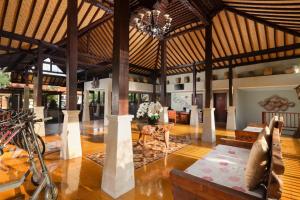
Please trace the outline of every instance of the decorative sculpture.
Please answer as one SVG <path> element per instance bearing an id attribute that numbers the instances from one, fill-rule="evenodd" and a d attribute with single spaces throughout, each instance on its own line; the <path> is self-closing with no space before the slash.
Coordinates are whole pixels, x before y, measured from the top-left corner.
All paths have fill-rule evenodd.
<path id="1" fill-rule="evenodd" d="M 291 102 L 286 98 L 281 97 L 277 95 L 274 95 L 270 97 L 265 99 L 264 101 L 260 101 L 258 104 L 264 108 L 265 110 L 269 111 L 273 111 L 277 112 L 280 111 L 284 111 L 288 110 L 289 107 L 294 107 L 295 105 L 295 103 L 293 102 Z"/>

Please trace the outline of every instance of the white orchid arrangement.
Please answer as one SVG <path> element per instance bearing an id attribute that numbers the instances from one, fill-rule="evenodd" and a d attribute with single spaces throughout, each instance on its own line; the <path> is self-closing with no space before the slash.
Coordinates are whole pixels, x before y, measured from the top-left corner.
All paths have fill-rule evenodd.
<path id="1" fill-rule="evenodd" d="M 160 116 L 158 115 L 164 110 L 159 102 L 146 102 L 139 105 L 139 108 L 136 115 L 138 119 L 139 118 L 149 118 L 153 120 L 155 119 L 159 119 Z"/>

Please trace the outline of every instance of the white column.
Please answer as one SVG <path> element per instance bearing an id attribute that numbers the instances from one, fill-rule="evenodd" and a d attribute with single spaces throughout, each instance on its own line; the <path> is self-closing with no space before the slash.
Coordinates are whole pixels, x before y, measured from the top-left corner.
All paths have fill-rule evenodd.
<path id="1" fill-rule="evenodd" d="M 114 198 L 117 198 L 135 187 L 134 171 L 133 154 L 132 144 L 131 123 L 133 116 L 131 115 L 127 115 L 119 116 L 115 115 L 111 115 L 107 117 L 109 122 L 108 127 L 108 132 L 107 136 L 105 140 L 106 148 L 106 157 L 104 163 L 101 188 L 105 192 Z"/>
<path id="2" fill-rule="evenodd" d="M 111 95 L 111 90 L 106 89 L 105 92 L 105 97 L 104 112 L 104 126 L 108 126 L 109 122 L 108 120 L 108 116 L 112 115 L 111 114 L 111 108 L 112 104 Z"/>
<path id="3" fill-rule="evenodd" d="M 28 86 L 24 86 L 24 94 L 23 99 L 24 97 L 23 105 L 23 109 L 27 110 L 28 108 L 29 110 L 29 96 L 30 90 Z"/>
<path id="4" fill-rule="evenodd" d="M 160 117 L 159 121 L 163 123 L 168 123 L 169 122 L 168 115 L 168 107 L 163 107 L 163 111 L 160 113 Z"/>
<path id="5" fill-rule="evenodd" d="M 203 126 L 202 141 L 205 142 L 214 143 L 216 140 L 215 125 L 215 121 L 214 112 L 215 108 L 204 108 L 203 111 Z"/>
<path id="6" fill-rule="evenodd" d="M 63 130 L 61 136 L 62 142 L 62 146 L 60 154 L 61 158 L 65 160 L 80 157 L 82 156 L 81 140 L 80 136 L 79 115 L 80 111 L 78 110 L 64 110 L 63 113 L 64 113 L 64 117 Z"/>
<path id="7" fill-rule="evenodd" d="M 45 136 L 45 125 L 44 121 L 40 122 L 36 122 L 34 125 L 34 127 L 36 134 L 38 134 L 40 136 Z M 44 113 L 44 107 L 42 106 L 34 106 L 34 113 L 37 119 L 43 119 L 45 118 Z"/>
<path id="8" fill-rule="evenodd" d="M 96 106 L 96 111 L 95 116 L 99 117 L 100 115 L 100 103 L 97 103 Z"/>
<path id="9" fill-rule="evenodd" d="M 83 98 L 84 103 L 83 107 L 82 120 L 83 122 L 87 122 L 90 121 L 90 117 L 89 104 L 89 92 L 88 90 L 84 90 L 84 100 Z"/>
<path id="10" fill-rule="evenodd" d="M 196 105 L 192 105 L 191 108 L 190 123 L 191 126 L 198 126 L 199 124 L 198 108 L 198 106 Z"/>
<path id="11" fill-rule="evenodd" d="M 80 176 L 82 161 L 82 159 L 73 159 L 71 163 L 67 162 L 64 162 L 62 169 L 63 169 L 63 182 L 67 183 L 69 184 L 61 184 L 61 187 L 62 195 L 69 195 L 77 191 L 80 183 Z"/>
<path id="12" fill-rule="evenodd" d="M 226 129 L 229 130 L 236 130 L 236 114 L 235 110 L 236 110 L 234 106 L 230 106 L 228 107 L 227 120 Z"/>

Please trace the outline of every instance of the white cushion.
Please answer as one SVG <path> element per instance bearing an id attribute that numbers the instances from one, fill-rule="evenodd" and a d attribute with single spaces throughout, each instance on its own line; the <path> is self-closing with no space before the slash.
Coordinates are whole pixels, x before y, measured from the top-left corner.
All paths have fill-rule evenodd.
<path id="1" fill-rule="evenodd" d="M 195 163 L 185 170 L 185 172 L 192 175 L 230 188 L 244 192 L 257 197 L 262 198 L 263 196 L 263 191 L 259 190 L 253 191 L 249 191 L 246 186 L 244 178 L 245 167 L 249 156 L 250 150 L 241 148 L 234 147 L 223 145 L 218 145 L 215 149 L 202 159 L 195 162 Z"/>

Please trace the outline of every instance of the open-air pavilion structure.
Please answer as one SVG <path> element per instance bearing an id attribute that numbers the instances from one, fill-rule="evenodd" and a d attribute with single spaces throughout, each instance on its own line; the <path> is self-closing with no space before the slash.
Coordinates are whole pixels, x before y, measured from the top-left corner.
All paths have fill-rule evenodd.
<path id="1" fill-rule="evenodd" d="M 1 0 L 0 5 L 0 66 L 4 72 L 10 72 L 11 85 L 7 88 L 1 88 L 0 92 L 18 96 L 18 101 L 10 100 L 10 106 L 19 110 L 32 108 L 38 118 L 44 118 L 51 112 L 45 112 L 47 105 L 45 94 L 59 96 L 57 110 L 63 110 L 59 116 L 60 132 L 56 137 L 59 141 L 59 152 L 49 155 L 57 164 L 52 176 L 56 183 L 60 181 L 59 198 L 74 199 L 77 193 L 79 198 L 104 199 L 116 198 L 133 199 L 172 199 L 171 182 L 168 172 L 173 168 L 185 169 L 205 154 L 218 143 L 220 135 L 226 137 L 233 137 L 234 131 L 244 128 L 251 122 L 269 123 L 270 117 L 278 114 L 284 117 L 285 126 L 296 138 L 300 133 L 300 103 L 295 89 L 300 83 L 300 1 L 296 0 L 261 1 L 253 0 L 79 0 Z M 174 133 L 192 135 L 195 146 L 199 151 L 192 155 L 193 145 L 189 145 L 181 150 L 179 154 L 167 156 L 146 168 L 136 169 L 136 150 L 132 143 L 136 130 L 136 113 L 138 104 L 145 101 L 159 101 L 163 108 L 159 118 L 162 124 L 170 123 L 173 119 L 171 108 L 175 113 Z M 288 136 L 282 138 L 283 156 L 286 166 L 286 172 L 283 179 L 287 184 L 283 187 L 283 198 L 288 199 L 299 199 L 299 181 L 299 139 Z M 168 14 L 172 19 L 169 29 L 159 37 L 154 37 L 138 27 L 136 21 L 139 16 L 153 10 L 160 10 L 156 24 L 165 24 L 163 15 Z M 100 128 L 103 136 L 100 147 L 88 140 L 85 126 L 91 126 L 93 130 Z M 98 150 L 107 152 L 101 167 L 86 158 L 86 152 L 91 153 Z M 45 141 L 53 143 L 53 135 L 48 136 L 52 127 L 42 122 L 37 122 L 38 134 L 45 137 Z M 265 108 L 275 95 L 288 102 L 271 108 Z M 3 197 L 11 198 L 18 193 L 6 192 Z M 90 104 L 90 91 L 94 91 L 93 96 L 94 108 Z M 63 183 L 72 184 L 73 178 L 75 185 L 69 188 L 61 185 Z M 267 103 L 262 106 L 259 102 L 266 99 Z M 78 170 L 71 169 L 76 165 L 80 166 Z M 149 179 L 139 178 L 149 174 Z M 33 90 L 33 105 L 30 95 Z M 281 106 L 288 106 L 285 110 Z"/>

